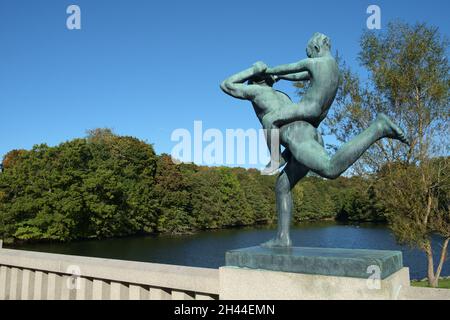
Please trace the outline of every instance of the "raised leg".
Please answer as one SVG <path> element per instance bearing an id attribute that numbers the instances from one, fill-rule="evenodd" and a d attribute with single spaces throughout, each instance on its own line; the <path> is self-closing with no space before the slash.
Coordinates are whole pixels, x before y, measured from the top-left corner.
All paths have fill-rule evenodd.
<path id="1" fill-rule="evenodd" d="M 329 157 L 323 146 L 313 139 L 309 139 L 302 141 L 293 135 L 289 139 L 289 147 L 295 159 L 307 167 L 312 171 L 325 178 L 334 179 L 338 177 L 360 158 L 365 151 L 373 144 L 380 139 L 386 137 L 400 140 L 405 143 L 407 143 L 405 136 L 401 129 L 397 126 L 384 114 L 380 114 L 374 122 L 365 130 L 353 139 L 342 146 L 333 157 Z"/>
<path id="2" fill-rule="evenodd" d="M 278 221 L 278 230 L 276 238 L 275 238 L 261 245 L 265 247 L 290 247 L 292 243 L 290 236 L 290 226 L 292 218 L 292 208 L 293 206 L 291 190 L 297 183 L 301 179 L 308 173 L 309 169 L 299 163 L 295 159 L 291 159 L 288 163 L 283 171 L 277 179 L 276 188 L 276 198 Z"/>

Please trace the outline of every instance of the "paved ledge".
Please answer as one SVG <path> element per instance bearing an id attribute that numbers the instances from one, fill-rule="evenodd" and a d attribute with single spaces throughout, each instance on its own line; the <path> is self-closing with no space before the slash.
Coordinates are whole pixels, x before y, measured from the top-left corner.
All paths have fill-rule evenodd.
<path id="1" fill-rule="evenodd" d="M 303 248 L 299 247 L 285 248 L 266 248 L 258 246 L 247 248 L 228 251 L 226 254 L 226 266 L 244 268 L 307 274 L 345 277 L 360 278 L 366 279 L 377 271 L 372 268 L 373 265 L 379 267 L 381 279 L 385 279 L 391 275 L 402 269 L 403 265 L 402 255 L 401 251 L 368 250 L 358 249 L 313 248 Z"/>
<path id="2" fill-rule="evenodd" d="M 401 289 L 399 296 L 399 300 L 446 300 L 450 301 L 450 289 L 425 288 L 418 287 L 414 287 L 406 287 Z"/>

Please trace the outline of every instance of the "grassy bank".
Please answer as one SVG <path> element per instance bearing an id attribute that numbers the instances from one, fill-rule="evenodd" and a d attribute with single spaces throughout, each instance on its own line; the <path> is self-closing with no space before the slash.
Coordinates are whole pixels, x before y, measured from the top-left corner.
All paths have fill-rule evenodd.
<path id="1" fill-rule="evenodd" d="M 439 280 L 439 284 L 438 288 L 449 289 L 450 289 L 450 278 L 446 278 L 448 279 L 443 279 Z M 429 281 L 411 281 L 411 285 L 417 287 L 429 287 L 428 282 Z"/>

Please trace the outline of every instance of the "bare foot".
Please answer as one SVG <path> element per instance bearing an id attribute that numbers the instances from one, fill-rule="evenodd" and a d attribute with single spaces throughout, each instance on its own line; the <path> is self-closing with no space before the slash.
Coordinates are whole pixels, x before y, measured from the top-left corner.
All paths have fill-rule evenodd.
<path id="1" fill-rule="evenodd" d="M 405 134 L 402 129 L 395 124 L 386 114 L 382 113 L 381 113 L 377 115 L 377 121 L 380 121 L 383 125 L 383 129 L 384 129 L 386 133 L 386 137 L 398 140 L 408 145 L 409 146 L 410 144 Z"/>
<path id="2" fill-rule="evenodd" d="M 279 160 L 274 165 L 274 161 L 272 160 L 267 164 L 265 168 L 261 170 L 261 174 L 264 175 L 274 175 L 278 173 L 278 169 L 282 168 L 287 162 L 290 157 L 292 156 L 289 150 L 285 150 L 280 156 Z"/>
<path id="3" fill-rule="evenodd" d="M 261 170 L 261 174 L 264 175 L 274 175 L 278 172 L 279 166 L 274 166 L 272 161 L 268 163 L 265 168 Z"/>
<path id="4" fill-rule="evenodd" d="M 289 237 L 279 237 L 275 238 L 260 245 L 263 247 L 269 248 L 284 247 L 282 248 L 290 247 L 292 246 L 292 242 Z"/>

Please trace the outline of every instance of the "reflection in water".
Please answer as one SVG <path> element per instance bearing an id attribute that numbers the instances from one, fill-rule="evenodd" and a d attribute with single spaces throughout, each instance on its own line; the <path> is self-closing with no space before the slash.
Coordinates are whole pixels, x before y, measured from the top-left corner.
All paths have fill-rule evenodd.
<path id="1" fill-rule="evenodd" d="M 170 264 L 202 267 L 217 268 L 223 265 L 226 250 L 242 248 L 258 245 L 273 237 L 275 232 L 274 227 L 247 228 L 200 232 L 192 235 L 172 236 L 168 235 L 154 236 L 142 236 L 117 239 L 80 241 L 69 243 L 41 244 L 32 244 L 22 245 L 16 249 L 19 249 L 65 254 L 108 258 Z M 424 253 L 396 244 L 395 239 L 386 226 L 370 224 L 356 225 L 346 225 L 333 222 L 309 222 L 294 226 L 292 234 L 292 239 L 295 246 L 312 247 L 351 248 L 390 250 L 402 250 L 404 259 L 404 265 L 410 268 L 411 279 L 419 279 L 426 277 L 426 258 Z M 450 263 L 446 262 L 442 276 L 450 275 Z M 439 255 L 436 251 L 436 260 Z"/>

